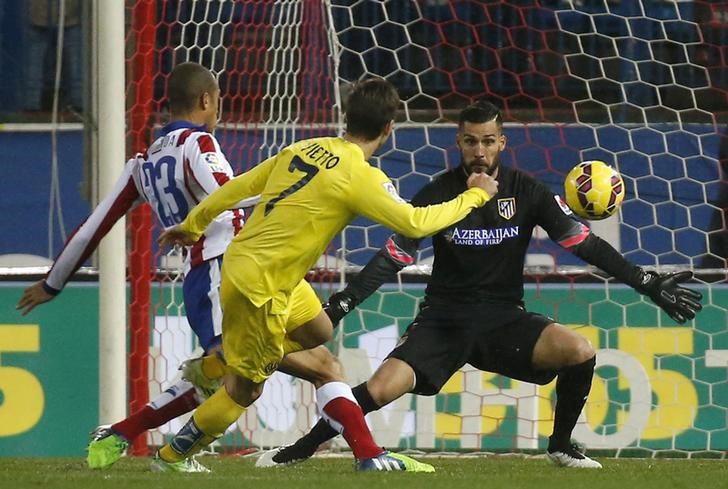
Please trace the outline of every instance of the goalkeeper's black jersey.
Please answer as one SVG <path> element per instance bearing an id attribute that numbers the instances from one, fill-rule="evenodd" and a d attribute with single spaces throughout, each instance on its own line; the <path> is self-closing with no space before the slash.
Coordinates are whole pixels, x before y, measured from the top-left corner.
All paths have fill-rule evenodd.
<path id="1" fill-rule="evenodd" d="M 521 302 L 523 295 L 523 270 L 525 255 L 535 226 L 541 226 L 552 240 L 568 248 L 578 244 L 588 236 L 589 229 L 575 218 L 565 203 L 544 184 L 519 171 L 501 166 L 498 175 L 499 191 L 483 208 L 474 209 L 465 219 L 433 236 L 434 258 L 433 271 L 426 290 L 428 300 L 455 302 Z M 411 201 L 414 206 L 422 206 L 448 201 L 466 189 L 466 175 L 463 167 L 458 167 L 439 176 L 420 190 Z"/>

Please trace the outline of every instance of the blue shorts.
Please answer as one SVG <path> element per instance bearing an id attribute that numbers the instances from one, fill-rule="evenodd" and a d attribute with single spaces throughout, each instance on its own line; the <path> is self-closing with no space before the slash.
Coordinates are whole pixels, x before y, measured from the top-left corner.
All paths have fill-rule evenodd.
<path id="1" fill-rule="evenodd" d="M 218 257 L 204 262 L 190 270 L 185 277 L 183 284 L 183 296 L 186 314 L 189 325 L 197 336 L 201 347 L 207 352 L 213 347 L 221 343 L 222 327 L 222 312 L 220 300 L 220 288 L 222 257 Z"/>

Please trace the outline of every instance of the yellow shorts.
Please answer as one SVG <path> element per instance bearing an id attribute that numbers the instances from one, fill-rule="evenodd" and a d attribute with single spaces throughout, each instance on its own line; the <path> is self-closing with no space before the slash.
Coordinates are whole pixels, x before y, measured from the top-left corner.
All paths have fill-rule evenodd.
<path id="1" fill-rule="evenodd" d="M 284 314 L 271 314 L 272 300 L 257 308 L 246 296 L 228 282 L 223 281 L 221 288 L 221 298 L 223 313 L 222 329 L 223 333 L 223 349 L 227 365 L 233 372 L 257 383 L 262 382 L 273 374 L 284 355 L 303 348 L 288 338 L 287 333 L 294 330 L 317 316 L 322 310 L 320 300 L 308 282 L 301 280 L 291 293 L 287 302 L 288 306 Z"/>

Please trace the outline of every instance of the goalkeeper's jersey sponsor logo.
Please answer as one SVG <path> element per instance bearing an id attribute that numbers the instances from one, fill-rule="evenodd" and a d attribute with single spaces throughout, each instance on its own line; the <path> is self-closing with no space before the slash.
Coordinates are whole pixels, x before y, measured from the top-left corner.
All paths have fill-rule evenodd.
<path id="1" fill-rule="evenodd" d="M 461 229 L 456 227 L 445 234 L 446 239 L 455 245 L 468 246 L 487 246 L 498 245 L 506 239 L 518 238 L 519 234 L 519 226 L 478 229 Z"/>

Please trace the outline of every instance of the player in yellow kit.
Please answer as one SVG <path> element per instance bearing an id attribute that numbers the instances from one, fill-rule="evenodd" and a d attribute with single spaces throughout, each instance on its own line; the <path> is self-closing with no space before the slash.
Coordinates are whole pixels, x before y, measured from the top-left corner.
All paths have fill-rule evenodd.
<path id="1" fill-rule="evenodd" d="M 154 470 L 184 470 L 184 461 L 223 433 L 261 394 L 263 385 L 286 354 L 321 344 L 331 336 L 332 326 L 313 290 L 303 278 L 335 236 L 356 216 L 365 216 L 403 235 L 415 238 L 424 237 L 461 220 L 473 209 L 484 205 L 497 190 L 497 182 L 487 174 L 472 174 L 468 180 L 468 189 L 451 201 L 427 207 L 415 208 L 400 198 L 388 177 L 366 161 L 391 135 L 399 99 L 395 87 L 382 79 L 373 79 L 356 84 L 346 104 L 346 136 L 303 140 L 293 144 L 249 171 L 230 181 L 195 207 L 181 224 L 161 234 L 160 244 L 188 244 L 196 241 L 216 216 L 244 198 L 260 194 L 261 199 L 242 231 L 234 238 L 224 255 L 221 290 L 223 314 L 223 347 L 227 364 L 224 386 L 200 406 L 193 417 L 168 445 L 161 448 L 153 464 Z M 384 452 L 374 442 L 349 387 L 342 382 L 331 382 L 317 389 L 317 402 L 322 416 L 338 427 L 353 450 L 358 470 L 391 470 L 434 471 L 432 467 L 400 455 Z M 292 328 L 291 316 L 310 320 L 304 327 Z"/>

